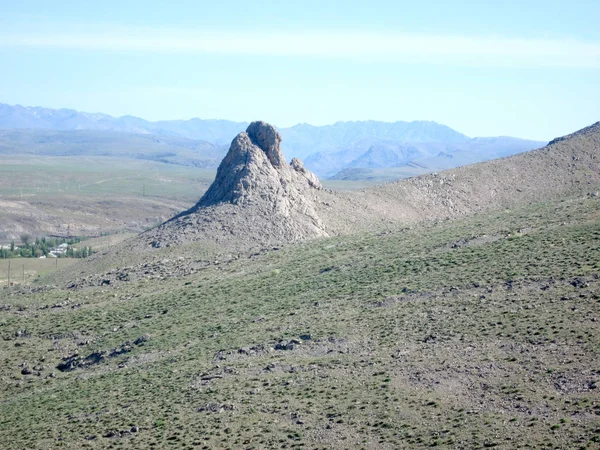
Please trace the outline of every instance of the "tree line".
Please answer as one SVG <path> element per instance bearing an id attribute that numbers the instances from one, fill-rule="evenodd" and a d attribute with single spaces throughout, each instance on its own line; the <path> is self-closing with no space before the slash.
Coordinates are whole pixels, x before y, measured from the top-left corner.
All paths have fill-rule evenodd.
<path id="1" fill-rule="evenodd" d="M 20 237 L 21 243 L 17 246 L 14 240 L 7 246 L 0 247 L 0 259 L 19 257 L 30 258 L 38 258 L 42 256 L 47 256 L 54 252 L 55 257 L 85 258 L 93 254 L 94 252 L 91 246 L 73 246 L 80 243 L 81 239 L 77 237 L 63 238 L 50 238 L 44 237 L 33 240 L 29 235 L 25 234 Z M 62 248 L 60 252 L 57 251 L 62 244 L 67 244 L 66 248 Z"/>

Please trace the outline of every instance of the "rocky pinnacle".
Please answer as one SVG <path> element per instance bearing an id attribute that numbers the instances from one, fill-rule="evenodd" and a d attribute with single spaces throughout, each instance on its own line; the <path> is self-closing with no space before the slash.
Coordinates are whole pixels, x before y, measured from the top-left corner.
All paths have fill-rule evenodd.
<path id="1" fill-rule="evenodd" d="M 288 164 L 280 148 L 281 136 L 273 126 L 261 121 L 251 122 L 245 132 L 239 133 L 233 140 L 227 154 L 218 168 L 215 180 L 195 206 L 167 222 L 156 234 L 167 234 L 171 241 L 187 240 L 208 239 L 220 242 L 224 239 L 251 240 L 258 242 L 281 243 L 328 235 L 315 207 L 318 191 L 322 189 L 319 179 L 304 167 L 301 161 L 295 158 Z"/>

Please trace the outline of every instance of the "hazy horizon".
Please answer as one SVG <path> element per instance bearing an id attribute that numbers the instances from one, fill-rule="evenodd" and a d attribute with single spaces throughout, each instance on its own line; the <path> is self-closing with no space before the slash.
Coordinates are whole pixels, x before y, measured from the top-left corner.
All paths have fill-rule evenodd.
<path id="1" fill-rule="evenodd" d="M 131 115 L 151 121 L 211 118 L 240 122 L 261 119 L 285 128 L 302 122 L 318 126 L 349 121 L 435 121 L 471 136 L 512 136 L 545 141 L 577 130 L 600 120 L 600 32 L 594 19 L 600 15 L 600 4 L 588 1 L 510 1 L 497 5 L 484 5 L 478 2 L 411 4 L 378 0 L 366 4 L 354 0 L 340 4 L 309 1 L 299 4 L 275 4 L 261 0 L 250 6 L 238 0 L 207 5 L 202 2 L 104 2 L 99 6 L 67 1 L 57 5 L 37 0 L 6 5 L 0 20 L 0 53 L 5 69 L 0 75 L 0 103 L 99 112 L 117 117 Z"/>
<path id="2" fill-rule="evenodd" d="M 144 117 L 131 115 L 114 116 L 110 114 L 100 111 L 83 111 L 70 108 L 51 108 L 41 105 L 30 105 L 14 104 L 7 106 L 16 107 L 21 107 L 29 109 L 35 109 L 39 108 L 61 110 L 70 110 L 85 114 L 94 115 L 106 115 L 118 119 L 129 117 L 133 117 L 147 121 L 152 123 L 168 121 L 188 121 L 192 120 L 215 121 L 224 121 L 238 123 L 248 123 L 263 120 L 259 118 L 248 120 L 235 121 L 227 118 L 195 117 L 191 117 L 175 119 L 166 119 L 150 120 Z M 305 122 L 300 122 L 287 126 L 279 126 L 279 124 L 273 123 L 276 128 L 292 128 L 304 125 L 318 127 L 333 126 L 337 124 L 348 123 L 358 123 L 373 122 L 386 123 L 390 124 L 399 122 L 412 123 L 433 123 L 444 126 L 449 125 L 430 120 L 399 120 L 393 121 L 366 119 L 364 120 L 340 120 L 330 123 L 316 124 Z M 470 138 L 495 137 L 510 137 L 526 139 L 519 136 L 506 136 L 502 135 L 488 136 L 470 136 L 460 130 L 449 127 L 455 131 L 465 135 Z M 552 139 L 543 139 L 539 142 L 548 141 Z M 0 105 L 6 103 L 0 102 Z"/>

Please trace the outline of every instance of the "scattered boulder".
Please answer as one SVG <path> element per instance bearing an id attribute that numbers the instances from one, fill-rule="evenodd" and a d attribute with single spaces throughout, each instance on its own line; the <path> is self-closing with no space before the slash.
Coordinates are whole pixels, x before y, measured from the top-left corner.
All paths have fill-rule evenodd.
<path id="1" fill-rule="evenodd" d="M 575 279 L 570 282 L 572 283 L 570 283 L 573 287 L 578 288 L 588 287 L 590 285 L 589 284 L 585 279 L 581 278 L 575 278 Z"/>
<path id="2" fill-rule="evenodd" d="M 116 357 L 129 352 L 132 351 L 131 342 L 127 341 L 122 345 L 109 351 L 97 351 L 92 353 L 85 357 L 82 356 L 77 353 L 71 355 L 63 358 L 63 361 L 55 367 L 62 372 L 69 372 L 78 369 L 87 368 L 100 363 L 107 359 Z"/>
<path id="3" fill-rule="evenodd" d="M 295 345 L 293 342 L 289 341 L 281 341 L 275 345 L 275 350 L 293 350 Z"/>
<path id="4" fill-rule="evenodd" d="M 235 409 L 235 406 L 231 404 L 206 403 L 198 408 L 196 412 L 217 413 L 222 413 L 226 411 L 231 411 Z"/>
<path id="5" fill-rule="evenodd" d="M 134 344 L 139 346 L 143 344 L 151 339 L 151 335 L 149 334 L 145 334 L 141 336 L 134 341 Z"/>

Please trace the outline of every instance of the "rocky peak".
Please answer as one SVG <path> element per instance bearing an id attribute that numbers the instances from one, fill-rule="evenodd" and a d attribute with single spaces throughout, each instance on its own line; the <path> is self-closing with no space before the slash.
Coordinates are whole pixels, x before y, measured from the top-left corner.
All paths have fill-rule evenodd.
<path id="1" fill-rule="evenodd" d="M 263 150 L 269 160 L 274 167 L 284 167 L 286 164 L 283 154 L 280 149 L 281 137 L 277 130 L 271 125 L 262 121 L 255 121 L 250 124 L 247 129 L 246 132 L 252 143 Z"/>
<path id="2" fill-rule="evenodd" d="M 280 148 L 281 136 L 273 126 L 261 121 L 250 123 L 245 132 L 239 133 L 233 140 L 227 154 L 218 168 L 215 180 L 197 204 L 189 210 L 173 218 L 150 237 L 153 246 L 160 246 L 165 239 L 171 242 L 187 240 L 210 239 L 220 243 L 227 241 L 249 241 L 258 244 L 290 242 L 328 234 L 316 211 L 316 204 L 319 200 L 317 191 L 321 189 L 319 178 L 304 167 L 301 161 L 295 158 L 288 165 Z"/>
<path id="3" fill-rule="evenodd" d="M 309 189 L 320 189 L 321 185 L 316 175 L 307 170 L 299 160 L 295 159 L 288 165 L 280 148 L 281 136 L 273 126 L 261 121 L 251 122 L 245 132 L 239 133 L 233 141 L 229 150 L 219 167 L 214 182 L 198 203 L 195 208 L 203 207 L 223 203 L 244 204 L 269 201 L 276 205 L 282 204 L 283 199 L 287 202 L 302 202 L 301 196 Z"/>
<path id="4" fill-rule="evenodd" d="M 290 167 L 300 175 L 306 179 L 309 185 L 313 188 L 318 189 L 322 189 L 322 185 L 321 185 L 320 181 L 316 175 L 305 168 L 301 160 L 297 158 L 293 158 L 290 163 Z"/>

